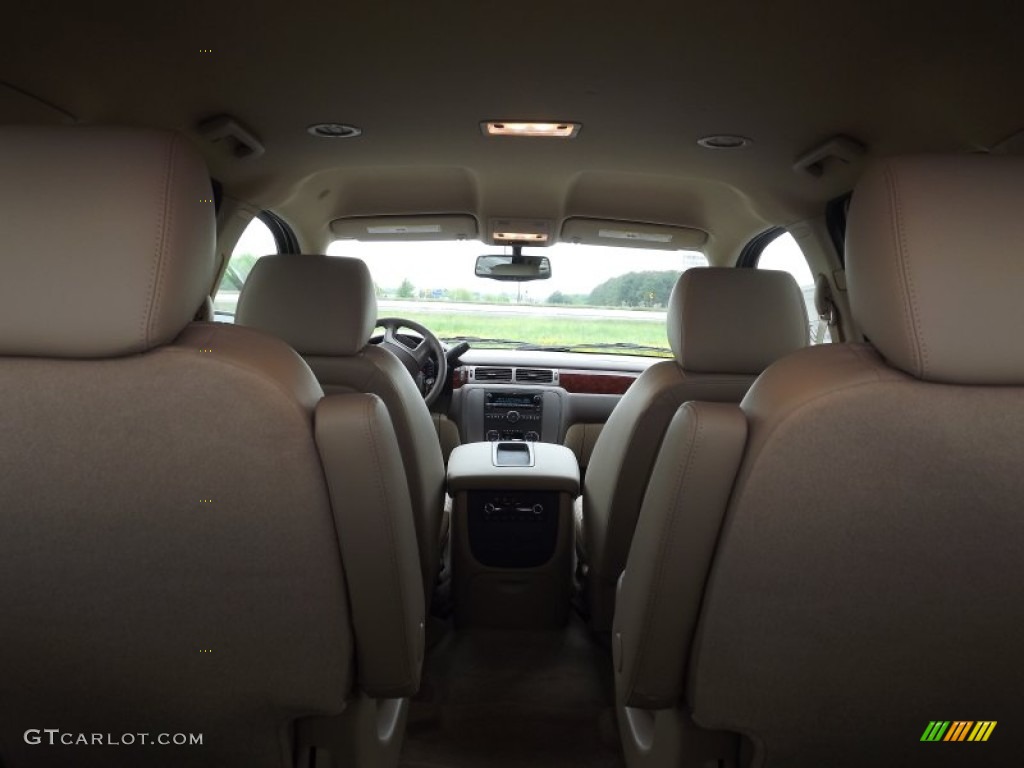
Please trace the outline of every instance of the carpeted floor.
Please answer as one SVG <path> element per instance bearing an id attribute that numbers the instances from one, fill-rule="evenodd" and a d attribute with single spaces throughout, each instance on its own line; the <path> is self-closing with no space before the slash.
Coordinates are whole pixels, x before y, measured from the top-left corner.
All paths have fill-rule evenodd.
<path id="1" fill-rule="evenodd" d="M 559 631 L 526 631 L 480 630 L 452 631 L 428 653 L 422 693 L 412 704 L 401 764 L 405 768 L 620 768 L 624 766 L 615 723 L 610 653 L 592 641 L 582 623 L 574 616 L 567 629 Z"/>

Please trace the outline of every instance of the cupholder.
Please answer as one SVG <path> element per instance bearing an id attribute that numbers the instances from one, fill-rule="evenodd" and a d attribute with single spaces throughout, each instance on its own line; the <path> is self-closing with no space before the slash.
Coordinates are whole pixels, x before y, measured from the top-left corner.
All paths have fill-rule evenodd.
<path id="1" fill-rule="evenodd" d="M 533 467 L 535 462 L 533 448 L 530 443 L 522 441 L 509 441 L 503 442 L 499 441 L 494 443 L 492 458 L 493 465 L 497 467 L 507 467 L 518 466 Z"/>

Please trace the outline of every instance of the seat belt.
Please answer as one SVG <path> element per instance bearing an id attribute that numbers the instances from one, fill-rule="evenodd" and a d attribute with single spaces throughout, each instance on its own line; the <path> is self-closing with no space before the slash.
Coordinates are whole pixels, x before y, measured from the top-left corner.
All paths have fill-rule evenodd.
<path id="1" fill-rule="evenodd" d="M 817 345 L 822 344 L 825 340 L 825 334 L 831 324 L 824 317 L 820 316 L 819 317 L 812 342 L 813 345 Z M 831 336 L 829 340 L 831 341 Z"/>
<path id="2" fill-rule="evenodd" d="M 818 274 L 815 280 L 814 302 L 819 319 L 814 333 L 813 344 L 822 344 L 825 340 L 826 331 L 828 331 L 831 342 L 843 342 L 843 336 L 839 321 L 839 315 L 833 299 L 831 285 L 824 274 Z"/>

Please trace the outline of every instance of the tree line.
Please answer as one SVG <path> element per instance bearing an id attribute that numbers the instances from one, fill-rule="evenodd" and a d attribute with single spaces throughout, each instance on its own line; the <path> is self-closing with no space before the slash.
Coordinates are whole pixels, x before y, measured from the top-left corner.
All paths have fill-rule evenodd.
<path id="1" fill-rule="evenodd" d="M 557 290 L 549 295 L 545 303 L 549 304 L 641 308 L 663 307 L 667 305 L 670 293 L 681 272 L 676 270 L 644 271 L 631 272 L 608 279 L 597 286 L 589 294 L 568 294 Z M 499 295 L 481 295 L 466 289 L 419 291 L 407 277 L 393 294 L 398 298 L 408 299 L 417 298 L 442 298 L 454 301 L 472 302 L 482 300 L 492 302 L 499 301 L 503 302 L 514 301 L 515 296 Z M 383 297 L 386 293 L 377 287 L 378 297 Z"/>
<path id="2" fill-rule="evenodd" d="M 681 272 L 672 270 L 665 271 L 646 271 L 632 272 L 611 278 L 598 285 L 588 294 L 567 294 L 557 291 L 548 296 L 548 304 L 582 304 L 617 307 L 662 307 L 667 305 L 670 293 Z"/>

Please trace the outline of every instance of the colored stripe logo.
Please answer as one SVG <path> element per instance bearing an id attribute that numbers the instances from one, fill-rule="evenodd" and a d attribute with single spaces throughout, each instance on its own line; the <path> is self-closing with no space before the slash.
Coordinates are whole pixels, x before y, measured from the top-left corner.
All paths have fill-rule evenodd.
<path id="1" fill-rule="evenodd" d="M 936 741 L 957 742 L 969 741 L 974 742 L 988 741 L 998 721 L 930 721 L 919 741 L 938 742 Z"/>

